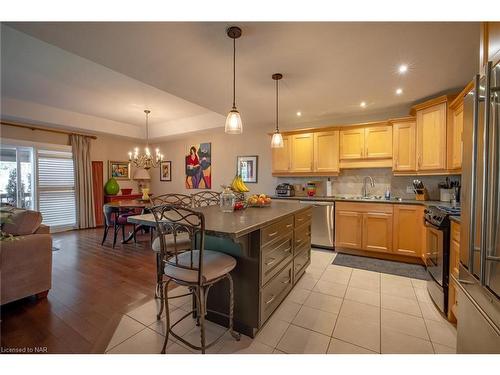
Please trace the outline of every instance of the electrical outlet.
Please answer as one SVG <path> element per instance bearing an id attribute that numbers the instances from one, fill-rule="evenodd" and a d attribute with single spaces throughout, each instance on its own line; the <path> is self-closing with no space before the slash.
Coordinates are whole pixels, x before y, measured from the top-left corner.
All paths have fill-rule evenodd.
<path id="1" fill-rule="evenodd" d="M 406 193 L 414 193 L 414 189 L 413 186 L 409 185 L 408 185 L 406 189 Z"/>

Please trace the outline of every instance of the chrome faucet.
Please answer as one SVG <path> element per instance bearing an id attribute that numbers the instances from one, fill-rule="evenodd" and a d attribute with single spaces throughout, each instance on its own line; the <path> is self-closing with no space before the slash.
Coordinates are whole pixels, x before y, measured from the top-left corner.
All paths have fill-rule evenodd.
<path id="1" fill-rule="evenodd" d="M 363 198 L 367 198 L 368 197 L 367 190 L 367 180 L 371 181 L 370 182 L 370 186 L 373 188 L 375 186 L 374 179 L 370 176 L 365 176 L 363 182 L 363 188 L 362 195 L 363 193 Z"/>

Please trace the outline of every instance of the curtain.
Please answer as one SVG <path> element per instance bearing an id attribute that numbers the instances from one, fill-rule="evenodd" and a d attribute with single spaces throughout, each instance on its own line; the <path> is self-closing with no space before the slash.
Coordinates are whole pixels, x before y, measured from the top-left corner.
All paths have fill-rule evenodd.
<path id="1" fill-rule="evenodd" d="M 92 177 L 92 164 L 90 154 L 91 140 L 89 137 L 72 134 L 70 137 L 70 142 L 72 147 L 75 175 L 76 214 L 78 228 L 82 229 L 95 227 L 95 220 L 94 203 Z"/>

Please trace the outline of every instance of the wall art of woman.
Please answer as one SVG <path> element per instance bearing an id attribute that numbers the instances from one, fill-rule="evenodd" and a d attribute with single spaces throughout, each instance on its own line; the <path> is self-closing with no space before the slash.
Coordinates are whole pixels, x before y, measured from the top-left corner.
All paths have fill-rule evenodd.
<path id="1" fill-rule="evenodd" d="M 185 184 L 187 189 L 211 189 L 211 143 L 202 143 L 198 145 L 192 145 L 189 149 L 189 153 L 186 157 L 186 179 Z"/>

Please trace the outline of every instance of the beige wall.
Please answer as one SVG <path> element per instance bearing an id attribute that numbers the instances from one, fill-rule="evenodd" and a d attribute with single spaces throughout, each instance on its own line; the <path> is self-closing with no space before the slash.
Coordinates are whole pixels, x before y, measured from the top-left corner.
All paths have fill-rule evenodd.
<path id="1" fill-rule="evenodd" d="M 108 178 L 107 164 L 109 160 L 128 160 L 128 151 L 141 144 L 141 141 L 135 141 L 124 138 L 102 135 L 98 135 L 96 140 L 92 140 L 91 151 L 91 157 L 93 161 L 103 161 L 104 165 L 104 183 Z M 1 125 L 0 130 L 0 137 L 5 138 L 33 142 L 46 143 L 62 145 L 69 145 L 69 136 L 62 134 L 27 129 L 5 125 Z M 135 192 L 139 191 L 137 181 L 131 180 L 129 181 L 119 181 L 120 187 L 125 188 L 133 188 Z M 131 174 L 133 178 L 134 169 L 132 167 Z"/>
<path id="2" fill-rule="evenodd" d="M 221 184 L 230 184 L 236 173 L 236 156 L 258 155 L 258 183 L 248 183 L 247 186 L 252 193 L 259 193 L 274 194 L 276 179 L 271 176 L 271 157 L 270 138 L 264 130 L 252 132 L 248 131 L 240 135 L 226 135 L 223 128 L 217 128 L 203 134 L 197 134 L 173 141 L 160 143 L 158 145 L 164 155 L 164 160 L 172 160 L 172 182 L 162 182 L 159 178 L 159 169 L 151 170 L 151 192 L 156 195 L 173 192 L 184 193 L 192 193 L 200 190 L 189 190 L 185 188 L 185 157 L 188 147 L 192 144 L 208 142 L 212 142 L 212 190 L 221 191 Z"/>

